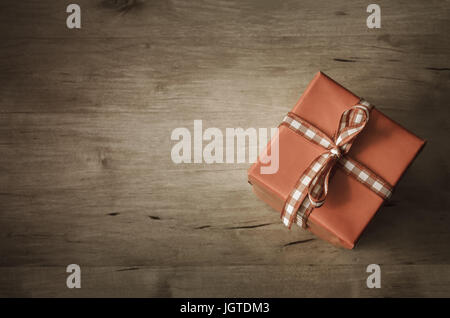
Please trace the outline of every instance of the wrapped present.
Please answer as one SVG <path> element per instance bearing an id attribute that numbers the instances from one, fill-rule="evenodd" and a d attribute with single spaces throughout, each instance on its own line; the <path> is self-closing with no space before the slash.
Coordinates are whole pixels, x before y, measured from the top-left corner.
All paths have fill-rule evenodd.
<path id="1" fill-rule="evenodd" d="M 407 168 L 425 144 L 424 140 L 418 137 L 387 117 L 366 101 L 356 96 L 320 71 L 313 79 L 293 109 L 289 112 L 280 125 L 277 133 L 248 171 L 248 179 L 256 195 L 281 214 L 281 222 L 289 228 L 295 224 L 336 245 L 352 249 L 363 231 L 383 202 L 391 196 L 393 189 Z M 278 154 L 278 170 L 273 173 L 263 173 L 261 168 L 265 166 L 276 145 Z"/>

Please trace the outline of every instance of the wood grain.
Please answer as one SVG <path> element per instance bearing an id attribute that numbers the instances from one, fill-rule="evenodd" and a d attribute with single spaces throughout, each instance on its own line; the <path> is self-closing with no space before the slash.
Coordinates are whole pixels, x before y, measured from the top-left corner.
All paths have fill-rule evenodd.
<path id="1" fill-rule="evenodd" d="M 198 296 L 243 297 L 277 296 L 384 297 L 450 296 L 449 136 L 450 22 L 450 4 L 446 1 L 378 1 L 382 11 L 382 29 L 374 30 L 366 28 L 366 3 L 357 0 L 342 3 L 323 1 L 278 1 L 260 0 L 230 1 L 146 0 L 127 6 L 125 0 L 77 1 L 82 10 L 82 29 L 70 31 L 65 25 L 65 3 L 56 1 L 3 1 L 0 39 L 0 296 L 81 296 L 194 297 Z M 380 210 L 365 232 L 356 249 L 349 251 L 336 248 L 299 229 L 285 230 L 277 214 L 253 196 L 245 174 L 250 164 L 174 164 L 170 158 L 172 129 L 179 127 L 193 128 L 193 120 L 202 118 L 204 127 L 275 127 L 319 69 L 371 102 L 390 117 L 429 141 L 426 147 L 400 183 L 390 203 Z M 82 267 L 82 289 L 67 290 L 65 267 L 74 262 Z M 382 289 L 366 288 L 367 264 L 382 264 Z"/>

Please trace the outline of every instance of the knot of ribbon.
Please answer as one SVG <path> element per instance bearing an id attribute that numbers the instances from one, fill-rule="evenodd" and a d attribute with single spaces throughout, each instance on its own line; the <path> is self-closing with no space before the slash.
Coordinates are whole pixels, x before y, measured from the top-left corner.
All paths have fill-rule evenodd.
<path id="1" fill-rule="evenodd" d="M 312 210 L 323 205 L 328 192 L 328 187 L 330 175 L 335 166 L 339 166 L 348 174 L 352 176 L 386 200 L 391 195 L 392 187 L 387 182 L 360 163 L 355 161 L 347 156 L 354 140 L 367 124 L 372 106 L 362 99 L 358 104 L 353 106 L 342 113 L 336 133 L 331 138 L 317 128 L 293 113 L 288 113 L 281 125 L 285 125 L 307 139 L 323 147 L 325 151 L 315 159 L 311 163 L 300 177 L 285 203 L 281 216 L 284 224 L 290 228 L 298 210 L 299 214 L 297 221 L 305 229 L 307 219 Z"/>

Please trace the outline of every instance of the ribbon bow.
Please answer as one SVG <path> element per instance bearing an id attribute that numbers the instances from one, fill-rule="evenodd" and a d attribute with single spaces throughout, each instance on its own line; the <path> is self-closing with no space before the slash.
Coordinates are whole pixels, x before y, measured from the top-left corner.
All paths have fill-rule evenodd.
<path id="1" fill-rule="evenodd" d="M 319 145 L 327 150 L 317 157 L 302 174 L 288 198 L 284 206 L 281 216 L 284 224 L 290 228 L 297 211 L 301 213 L 297 223 L 305 227 L 307 219 L 312 210 L 324 204 L 328 191 L 329 178 L 333 168 L 336 164 L 349 174 L 378 194 L 386 200 L 391 194 L 392 188 L 387 182 L 377 175 L 361 164 L 346 156 L 349 151 L 354 140 L 366 125 L 369 119 L 369 114 L 372 107 L 368 102 L 361 100 L 358 104 L 353 106 L 344 112 L 341 116 L 338 128 L 332 139 L 318 129 L 293 113 L 288 113 L 281 124 L 287 126 L 302 136 Z"/>

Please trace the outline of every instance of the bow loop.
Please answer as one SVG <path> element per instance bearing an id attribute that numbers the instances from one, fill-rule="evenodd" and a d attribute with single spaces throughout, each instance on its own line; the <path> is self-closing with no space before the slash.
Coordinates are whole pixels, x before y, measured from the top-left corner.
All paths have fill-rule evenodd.
<path id="1" fill-rule="evenodd" d="M 367 106 L 362 103 L 352 107 L 344 112 L 341 117 L 338 129 L 334 139 L 335 144 L 342 149 L 344 154 L 348 153 L 353 142 L 356 137 L 362 130 L 365 126 L 369 119 L 369 114 L 370 106 Z"/>
<path id="2" fill-rule="evenodd" d="M 320 158 L 325 158 L 325 161 L 322 162 L 319 169 L 314 177 L 308 187 L 308 197 L 311 204 L 315 207 L 320 207 L 324 203 L 326 195 L 328 191 L 328 182 L 329 178 L 332 168 L 338 160 L 338 157 L 334 155 L 330 151 L 323 154 Z M 319 162 L 321 161 L 319 158 Z"/>
<path id="3" fill-rule="evenodd" d="M 329 177 L 333 168 L 338 160 L 349 151 L 353 141 L 365 126 L 369 118 L 369 111 L 368 106 L 358 104 L 345 111 L 341 117 L 339 125 L 338 132 L 333 139 L 334 144 L 330 145 L 331 149 L 322 157 L 326 159 L 324 161 L 318 160 L 313 161 L 312 166 L 315 166 L 317 171 L 311 182 L 308 186 L 308 197 L 311 204 L 315 207 L 319 207 L 324 203 L 328 190 Z M 319 167 L 317 165 L 319 161 Z"/>

